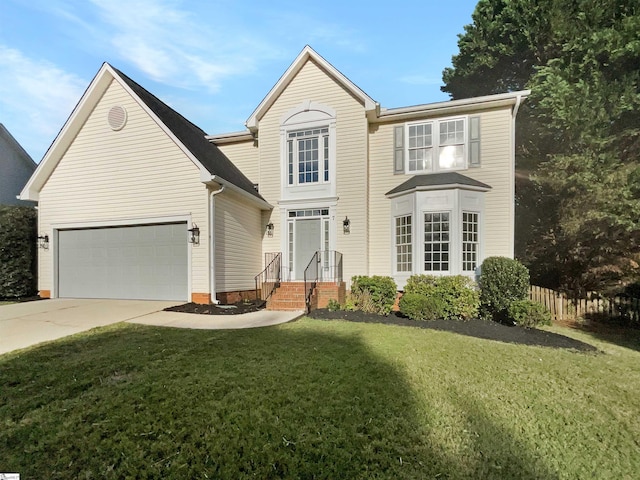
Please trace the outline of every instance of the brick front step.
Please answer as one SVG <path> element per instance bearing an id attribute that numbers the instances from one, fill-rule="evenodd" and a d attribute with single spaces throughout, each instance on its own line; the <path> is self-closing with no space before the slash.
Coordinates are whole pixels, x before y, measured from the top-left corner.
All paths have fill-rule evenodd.
<path id="1" fill-rule="evenodd" d="M 303 282 L 282 282 L 268 301 L 266 306 L 267 310 L 293 311 L 300 310 L 305 310 L 305 287 Z"/>
<path id="2" fill-rule="evenodd" d="M 300 282 L 283 282 L 277 289 L 267 303 L 267 310 L 281 310 L 286 311 L 306 309 L 304 283 Z M 311 297 L 311 309 L 320 308 L 325 308 L 328 304 L 329 300 L 333 299 L 342 304 L 345 300 L 345 283 L 325 282 L 319 282 Z"/>

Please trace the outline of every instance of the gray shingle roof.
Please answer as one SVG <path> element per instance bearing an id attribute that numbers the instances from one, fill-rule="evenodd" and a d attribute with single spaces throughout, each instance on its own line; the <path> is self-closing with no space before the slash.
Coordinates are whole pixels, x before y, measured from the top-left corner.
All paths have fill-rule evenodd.
<path id="1" fill-rule="evenodd" d="M 418 175 L 412 177 L 388 192 L 384 195 L 392 195 L 413 190 L 431 190 L 450 188 L 456 186 L 466 186 L 486 190 L 492 189 L 489 185 L 460 174 L 456 172 L 441 173 Z"/>
<path id="2" fill-rule="evenodd" d="M 205 138 L 206 134 L 204 131 L 167 105 L 120 71 L 114 68 L 120 77 L 151 110 L 173 133 L 180 141 L 201 163 L 211 174 L 222 178 L 263 201 L 265 200 L 256 190 L 253 184 L 220 150 L 217 146 L 211 143 Z"/>

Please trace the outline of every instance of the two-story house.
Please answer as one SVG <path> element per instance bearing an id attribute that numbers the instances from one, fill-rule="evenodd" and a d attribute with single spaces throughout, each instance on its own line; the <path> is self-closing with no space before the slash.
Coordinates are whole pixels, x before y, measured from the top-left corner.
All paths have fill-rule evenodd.
<path id="1" fill-rule="evenodd" d="M 58 297 L 143 298 L 205 301 L 229 300 L 256 290 L 255 276 L 277 257 L 282 281 L 301 282 L 306 277 L 335 281 L 339 275 L 348 283 L 352 275 L 391 275 L 401 289 L 411 273 L 474 275 L 484 258 L 491 255 L 513 256 L 514 230 L 514 135 L 517 110 L 528 91 L 399 108 L 383 108 L 311 48 L 306 46 L 247 120 L 244 131 L 209 136 L 121 72 L 107 64 L 101 68 L 22 193 L 22 198 L 40 201 L 40 234 L 51 239 L 47 247 L 40 250 L 40 295 Z"/>

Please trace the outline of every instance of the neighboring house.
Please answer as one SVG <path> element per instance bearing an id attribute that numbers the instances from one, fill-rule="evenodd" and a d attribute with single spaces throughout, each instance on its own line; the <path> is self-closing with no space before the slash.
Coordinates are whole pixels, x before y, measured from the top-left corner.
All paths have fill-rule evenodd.
<path id="1" fill-rule="evenodd" d="M 39 201 L 39 233 L 51 237 L 50 248 L 40 250 L 40 288 L 42 296 L 169 299 L 198 301 L 233 300 L 255 288 L 254 278 L 271 259 L 281 256 L 282 279 L 296 282 L 304 279 L 305 269 L 317 250 L 321 252 L 316 265 L 319 278 L 335 280 L 338 267 L 347 282 L 354 275 L 391 275 L 401 288 L 412 273 L 475 275 L 484 257 L 492 255 L 514 256 L 514 136 L 516 112 L 528 91 L 392 109 L 383 108 L 309 47 L 304 49 L 248 119 L 245 131 L 209 136 L 108 63 L 102 67 L 22 193 L 24 199 Z M 187 242 L 195 225 L 200 231 L 200 243 Z"/>
<path id="2" fill-rule="evenodd" d="M 25 202 L 17 199 L 17 197 L 36 168 L 36 165 L 30 156 L 2 124 L 0 124 L 0 205 L 32 205 L 32 202 Z"/>

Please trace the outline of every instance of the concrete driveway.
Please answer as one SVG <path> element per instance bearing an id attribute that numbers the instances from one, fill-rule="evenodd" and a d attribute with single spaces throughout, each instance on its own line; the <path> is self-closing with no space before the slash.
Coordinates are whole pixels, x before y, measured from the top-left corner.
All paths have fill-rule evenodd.
<path id="1" fill-rule="evenodd" d="M 288 322 L 301 316 L 304 312 L 259 311 L 237 315 L 203 315 L 162 311 L 166 307 L 183 303 L 181 302 L 129 300 L 76 299 L 52 299 L 21 303 L 0 306 L 0 354 L 85 331 L 97 327 L 124 321 L 146 325 L 181 328 L 200 329 L 234 329 L 264 327 Z"/>
<path id="2" fill-rule="evenodd" d="M 49 341 L 94 328 L 119 322 L 137 319 L 162 310 L 168 306 L 180 304 L 180 302 L 124 300 L 77 299 L 52 299 L 21 303 L 0 306 L 0 354 L 37 344 L 45 341 Z"/>

